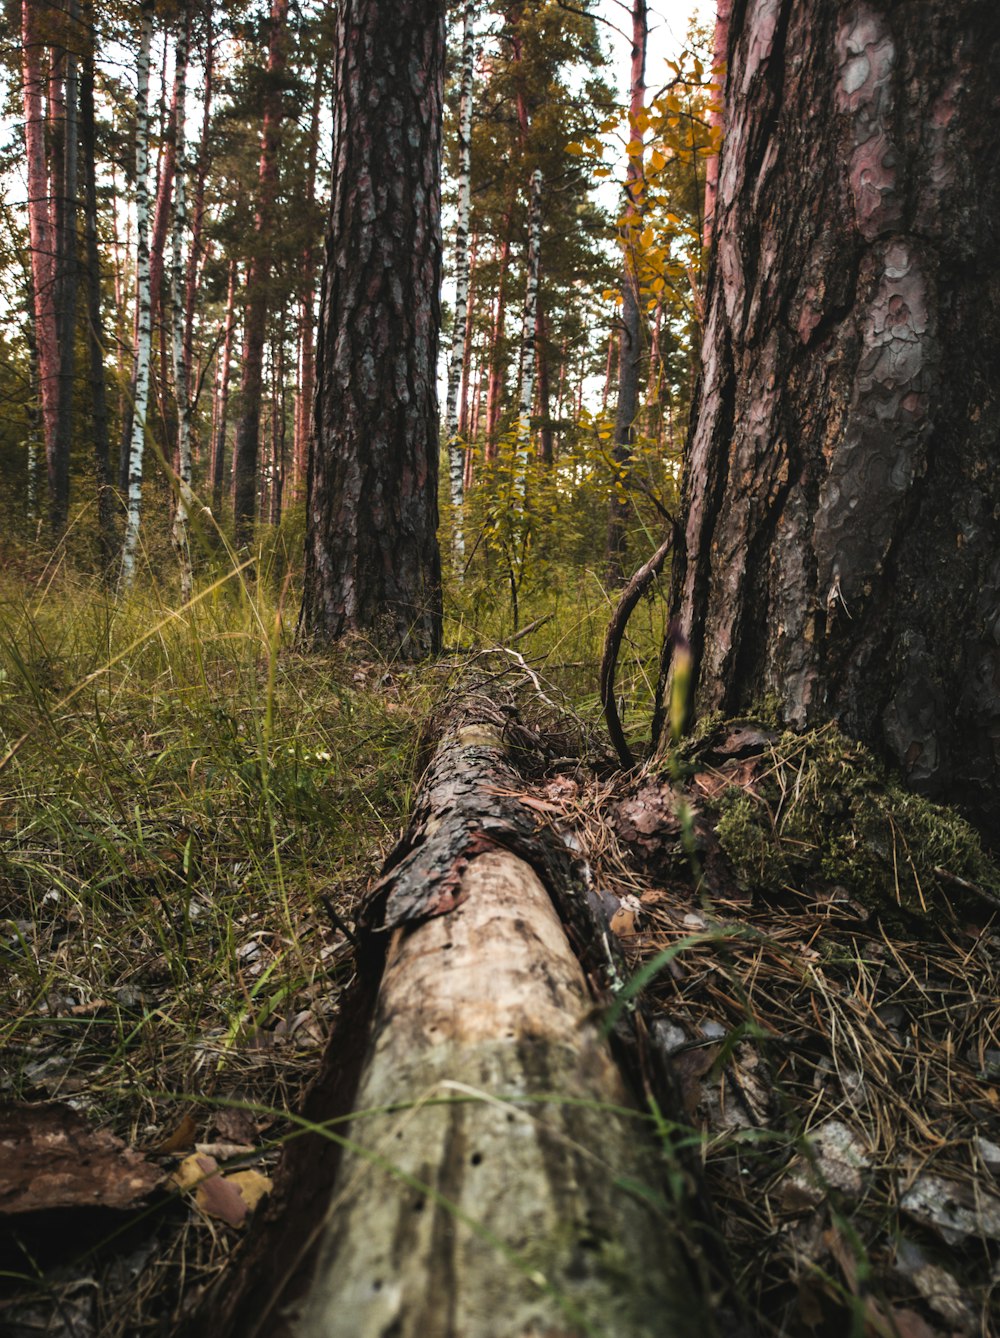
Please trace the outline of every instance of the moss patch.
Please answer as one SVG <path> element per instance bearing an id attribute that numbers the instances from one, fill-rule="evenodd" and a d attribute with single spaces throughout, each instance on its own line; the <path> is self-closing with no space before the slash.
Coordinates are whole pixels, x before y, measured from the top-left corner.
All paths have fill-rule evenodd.
<path id="1" fill-rule="evenodd" d="M 761 750 L 748 777 L 744 758 L 739 781 L 721 790 L 715 800 L 718 841 L 744 887 L 765 890 L 820 890 L 839 885 L 871 911 L 901 911 L 921 917 L 950 908 L 984 910 L 992 900 L 1000 906 L 1000 867 L 984 852 L 978 835 L 959 814 L 906 791 L 883 770 L 868 750 L 849 740 L 832 725 L 801 735 L 783 732 Z M 719 740 L 718 725 L 710 738 Z"/>

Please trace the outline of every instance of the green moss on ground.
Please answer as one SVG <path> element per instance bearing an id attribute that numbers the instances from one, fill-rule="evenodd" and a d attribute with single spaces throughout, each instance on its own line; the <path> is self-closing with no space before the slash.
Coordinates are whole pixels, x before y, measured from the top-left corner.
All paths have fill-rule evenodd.
<path id="1" fill-rule="evenodd" d="M 1000 903 L 1000 868 L 984 851 L 977 832 L 955 811 L 908 792 L 882 768 L 870 752 L 830 725 L 802 735 L 783 731 L 764 751 L 750 781 L 723 789 L 717 800 L 717 838 L 744 886 L 765 891 L 787 889 L 818 890 L 840 886 L 871 911 L 929 916 L 951 908 L 962 911 Z"/>

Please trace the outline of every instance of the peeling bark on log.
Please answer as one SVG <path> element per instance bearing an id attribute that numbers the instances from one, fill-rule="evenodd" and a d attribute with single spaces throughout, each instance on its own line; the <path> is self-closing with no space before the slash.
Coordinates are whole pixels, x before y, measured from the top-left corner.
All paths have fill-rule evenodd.
<path id="1" fill-rule="evenodd" d="M 331 1180 L 331 1141 L 313 1135 L 294 1141 L 260 1237 L 243 1262 L 243 1287 L 200 1331 L 279 1334 L 302 1338 L 538 1335 L 664 1335 L 714 1331 L 678 1231 L 677 1210 L 663 1207 L 657 1154 L 600 1028 L 592 985 L 611 950 L 593 934 L 595 894 L 572 884 L 572 859 L 558 837 L 520 797 L 525 782 L 511 759 L 524 730 L 490 703 L 456 714 L 424 777 L 411 827 L 359 916 L 359 983 L 324 1061 L 325 1074 L 306 1114 L 315 1122 L 354 1110 L 333 1188 L 318 1194 L 315 1179 Z M 344 1073 L 359 1069 L 359 1031 L 373 1014 L 356 1093 Z M 589 950 L 583 965 L 571 947 L 560 915 L 571 907 L 570 934 Z M 307 1201 L 307 1221 L 298 1212 L 297 1181 Z"/>

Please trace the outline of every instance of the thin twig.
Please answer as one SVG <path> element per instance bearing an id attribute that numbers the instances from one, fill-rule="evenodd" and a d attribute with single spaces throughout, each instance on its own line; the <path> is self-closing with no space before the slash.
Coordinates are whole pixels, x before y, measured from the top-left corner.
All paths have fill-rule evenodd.
<path id="1" fill-rule="evenodd" d="M 600 693 L 609 735 L 622 767 L 630 770 L 634 765 L 634 759 L 625 738 L 615 700 L 614 680 L 620 644 L 629 618 L 639 600 L 660 572 L 666 557 L 674 544 L 675 528 L 672 523 L 668 536 L 648 561 L 635 572 L 623 591 L 608 628 L 600 669 Z"/>

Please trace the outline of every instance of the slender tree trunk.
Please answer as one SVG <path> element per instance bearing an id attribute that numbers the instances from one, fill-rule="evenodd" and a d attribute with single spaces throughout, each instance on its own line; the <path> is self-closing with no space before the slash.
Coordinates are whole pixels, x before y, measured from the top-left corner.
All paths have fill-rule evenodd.
<path id="1" fill-rule="evenodd" d="M 301 286 L 299 316 L 299 376 L 294 429 L 292 471 L 292 496 L 296 501 L 304 491 L 307 470 L 309 443 L 312 430 L 315 387 L 314 301 L 315 295 L 316 247 L 311 236 L 304 247 L 301 262 Z M 313 90 L 307 172 L 307 196 L 311 204 L 315 201 L 317 153 L 320 131 L 320 114 L 326 71 L 323 62 L 317 61 Z"/>
<path id="2" fill-rule="evenodd" d="M 204 93 L 202 107 L 202 124 L 196 163 L 190 220 L 190 237 L 185 279 L 183 361 L 189 375 L 194 363 L 194 321 L 199 271 L 206 257 L 203 236 L 206 182 L 210 155 L 211 116 L 214 87 L 215 65 L 215 46 L 213 20 L 214 6 L 206 3 L 203 10 L 205 26 L 204 51 Z"/>
<path id="3" fill-rule="evenodd" d="M 274 381 L 272 395 L 273 410 L 272 421 L 272 471 L 269 516 L 270 524 L 277 526 L 280 522 L 284 487 L 286 431 L 285 422 L 285 371 L 283 342 L 279 337 L 273 355 Z M 284 329 L 284 312 L 280 327 Z"/>
<path id="4" fill-rule="evenodd" d="M 459 405 L 458 435 L 467 443 L 471 443 L 469 408 L 470 404 L 471 372 L 475 318 L 476 282 L 476 266 L 479 240 L 477 236 L 472 237 L 469 261 L 469 286 L 465 325 L 463 336 L 463 356 L 461 374 L 461 389 Z"/>
<path id="5" fill-rule="evenodd" d="M 26 509 L 29 522 L 34 526 L 38 520 L 38 487 L 39 461 L 44 451 L 44 438 L 35 318 L 34 285 L 29 258 L 27 284 L 26 340 L 29 358 L 30 398 L 27 411 L 28 425 L 26 448 L 27 452 Z"/>
<path id="6" fill-rule="evenodd" d="M 549 347 L 547 333 L 547 322 L 540 288 L 537 300 L 535 323 L 535 355 L 537 370 L 537 394 L 539 419 L 538 456 L 542 463 L 549 467 L 553 462 L 553 428 L 550 411 Z"/>
<path id="7" fill-rule="evenodd" d="M 58 439 L 59 385 L 59 353 L 56 312 L 56 242 L 51 220 L 50 188 L 46 155 L 45 81 L 42 69 L 43 40 L 38 26 L 39 12 L 35 0 L 22 0 L 22 69 L 28 187 L 29 230 L 34 314 L 34 333 L 37 355 L 43 435 L 51 485 Z"/>
<path id="8" fill-rule="evenodd" d="M 216 392 L 216 403 L 213 426 L 213 438 L 211 464 L 212 509 L 217 519 L 221 511 L 225 469 L 225 448 L 233 337 L 235 321 L 234 312 L 237 263 L 234 259 L 230 261 L 225 330 L 222 350 L 217 363 Z"/>
<path id="9" fill-rule="evenodd" d="M 474 58 L 474 17 L 476 0 L 466 0 L 464 14 L 461 93 L 460 97 L 458 171 L 458 211 L 455 240 L 455 268 L 456 290 L 452 343 L 448 367 L 446 411 L 446 431 L 448 444 L 450 497 L 453 519 L 453 546 L 456 559 L 461 562 L 465 550 L 463 521 L 465 445 L 459 434 L 459 387 L 466 356 L 468 301 L 471 266 L 468 257 L 469 224 L 471 215 L 471 147 Z"/>
<path id="10" fill-rule="evenodd" d="M 148 161 L 150 48 L 153 22 L 153 0 L 145 0 L 142 7 L 140 47 L 137 61 L 136 182 L 137 278 L 136 286 L 137 318 L 137 336 L 135 366 L 135 384 L 128 475 L 128 505 L 122 557 L 121 581 L 126 588 L 133 583 L 140 521 L 143 474 L 143 458 L 146 430 L 152 338 L 152 315 L 148 240 L 149 232 Z"/>
<path id="11" fill-rule="evenodd" d="M 489 350 L 489 367 L 486 392 L 484 457 L 487 462 L 494 460 L 497 454 L 499 425 L 501 414 L 505 377 L 505 326 L 507 291 L 507 280 L 510 263 L 513 217 L 513 201 L 503 219 L 503 234 L 498 259 L 499 272 L 496 305 Z"/>
<path id="12" fill-rule="evenodd" d="M 1000 103 L 1000 27 L 995 4 L 923 0 L 905 5 L 776 2 L 733 8 L 713 256 L 707 293 L 703 372 L 690 435 L 685 483 L 686 522 L 674 576 L 675 611 L 692 647 L 697 711 L 741 712 L 750 702 L 772 693 L 789 725 L 802 728 L 832 717 L 900 769 L 912 789 L 961 803 L 994 841 L 1000 829 L 1000 668 L 996 614 L 1000 604 L 997 517 L 1000 513 L 1000 402 L 992 390 L 1000 360 L 1000 259 L 995 236 L 1000 209 L 1000 163 L 992 140 Z"/>
<path id="13" fill-rule="evenodd" d="M 268 243 L 278 182 L 278 152 L 280 139 L 282 106 L 278 83 L 284 69 L 286 57 L 288 0 L 271 0 L 267 94 L 265 98 L 254 231 L 254 244 L 247 277 L 247 301 L 245 310 L 241 389 L 241 415 L 236 432 L 233 461 L 233 490 L 236 539 L 239 545 L 250 539 L 254 522 L 263 374 L 262 365 L 267 323 L 270 256 Z"/>
<path id="14" fill-rule="evenodd" d="M 98 240 L 94 92 L 94 68 L 96 37 L 93 9 L 93 0 L 89 0 L 87 14 L 87 41 L 80 80 L 80 131 L 84 180 L 84 210 L 87 276 L 89 371 L 100 555 L 101 566 L 106 575 L 110 574 L 114 548 L 114 525 L 109 470 L 109 439 L 104 342 L 101 308 L 101 272 Z"/>
<path id="15" fill-rule="evenodd" d="M 75 50 L 67 46 L 59 52 L 58 66 L 61 70 L 61 134 L 57 138 L 59 158 L 58 185 L 59 197 L 56 201 L 55 235 L 57 250 L 56 292 L 59 369 L 56 450 L 50 466 L 50 521 L 54 534 L 62 533 L 68 516 L 75 370 L 75 344 L 78 276 L 77 233 L 79 133 L 78 98 L 78 60 Z M 77 0 L 69 0 L 66 13 L 72 35 L 66 40 L 78 42 L 79 10 Z"/>
<path id="16" fill-rule="evenodd" d="M 173 542 L 178 556 L 181 578 L 181 599 L 184 604 L 191 598 L 193 583 L 192 559 L 190 550 L 189 515 L 193 500 L 192 481 L 190 370 L 186 360 L 184 232 L 187 220 L 186 213 L 185 112 L 190 16 L 189 11 L 182 14 L 175 50 L 175 98 L 177 106 L 175 140 L 175 180 L 171 246 L 171 298 L 174 387 L 177 410 L 177 495 L 173 524 Z"/>
<path id="17" fill-rule="evenodd" d="M 439 323 L 441 114 L 445 29 L 443 0 L 396 0 L 391 23 L 380 0 L 343 0 L 337 10 L 334 64 L 334 192 L 320 323 L 315 437 L 310 453 L 302 633 L 318 643 L 329 643 L 349 631 L 363 632 L 384 654 L 414 657 L 438 651 L 441 638 L 440 558 L 436 539 L 439 438 L 436 374 Z"/>
<path id="18" fill-rule="evenodd" d="M 644 179 L 642 136 L 639 120 L 645 97 L 645 67 L 648 24 L 646 0 L 632 0 L 632 49 L 629 123 L 630 129 L 630 147 L 626 180 L 625 222 L 622 229 L 623 263 L 622 307 L 619 344 L 618 389 L 613 456 L 616 472 L 609 502 L 607 541 L 607 581 L 614 586 L 625 580 L 626 528 L 630 506 L 625 488 L 634 439 L 642 345 L 642 323 L 635 253 L 642 220 Z"/>
<path id="19" fill-rule="evenodd" d="M 167 109 L 158 167 L 156 195 L 150 244 L 150 275 L 152 308 L 151 316 L 154 327 L 162 321 L 165 261 L 167 240 L 170 229 L 172 213 L 172 201 L 176 168 L 178 135 L 185 133 L 179 123 L 179 108 L 183 75 L 175 64 L 170 103 Z M 164 80 L 167 66 L 166 49 L 169 45 L 165 35 Z M 164 359 L 164 373 L 167 367 Z"/>
<path id="20" fill-rule="evenodd" d="M 604 383 L 602 395 L 602 413 L 606 412 L 611 390 L 614 365 L 614 356 L 617 344 L 616 335 L 617 325 L 613 325 L 609 334 Z"/>
<path id="21" fill-rule="evenodd" d="M 539 285 L 542 199 L 542 171 L 536 168 L 531 177 L 529 208 L 529 238 L 528 242 L 526 292 L 522 323 L 518 423 L 514 485 L 514 492 L 522 507 L 525 503 L 527 487 L 526 477 L 531 435 L 531 414 L 534 398 L 536 357 L 535 353 L 536 317 Z"/>

